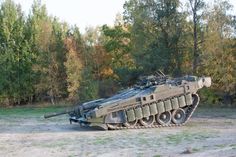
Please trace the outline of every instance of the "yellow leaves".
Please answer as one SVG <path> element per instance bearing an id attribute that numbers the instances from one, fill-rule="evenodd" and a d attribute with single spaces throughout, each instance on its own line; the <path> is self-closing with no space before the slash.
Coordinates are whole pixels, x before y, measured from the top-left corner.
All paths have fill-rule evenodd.
<path id="1" fill-rule="evenodd" d="M 207 36 L 206 41 L 204 45 L 204 51 L 202 59 L 203 59 L 203 63 L 202 72 L 207 75 L 210 75 L 213 79 L 213 88 L 223 90 L 227 92 L 234 90 L 234 86 L 236 85 L 236 80 L 235 75 L 236 71 L 235 67 L 236 63 L 235 57 L 233 56 L 232 45 L 231 47 L 231 42 L 235 42 L 235 41 L 228 39 L 223 39 L 219 37 L 219 33 L 218 35 L 215 31 L 215 35 L 211 34 L 208 34 L 211 36 Z"/>
<path id="2" fill-rule="evenodd" d="M 102 69 L 100 73 L 100 77 L 104 79 L 108 78 L 112 78 L 116 80 L 120 78 L 119 77 L 118 75 L 114 73 L 113 69 L 110 67 L 104 67 L 104 69 Z"/>
<path id="3" fill-rule="evenodd" d="M 79 51 L 76 44 L 75 40 L 72 38 L 66 38 L 64 41 L 64 43 L 68 51 L 67 50 L 66 58 L 66 62 L 64 63 L 66 70 L 68 87 L 67 89 L 69 93 L 69 99 L 75 99 L 78 93 L 78 88 L 80 87 L 82 68 L 82 64 L 81 60 L 79 56 Z"/>
<path id="4" fill-rule="evenodd" d="M 111 66 L 110 66 L 112 58 L 111 54 L 107 53 L 103 46 L 97 45 L 93 47 L 96 49 L 95 50 L 92 55 L 93 65 L 93 69 L 96 79 L 100 79 L 114 77 L 114 72 Z"/>
<path id="5" fill-rule="evenodd" d="M 44 51 L 48 51 L 49 50 L 49 46 L 51 42 L 50 42 L 52 35 L 52 23 L 50 21 L 46 20 L 41 20 L 37 21 L 35 28 L 36 27 L 38 27 L 36 35 L 36 42 L 40 49 Z"/>
<path id="6" fill-rule="evenodd" d="M 129 69 L 135 69 L 136 68 L 136 64 L 133 57 L 132 58 L 130 54 L 126 54 L 123 56 L 123 60 L 124 59 L 126 63 L 125 63 L 124 67 L 127 67 Z"/>
<path id="7" fill-rule="evenodd" d="M 104 67 L 106 68 L 102 69 L 100 74 L 103 78 L 112 77 L 114 74 L 113 70 L 109 67 Z"/>

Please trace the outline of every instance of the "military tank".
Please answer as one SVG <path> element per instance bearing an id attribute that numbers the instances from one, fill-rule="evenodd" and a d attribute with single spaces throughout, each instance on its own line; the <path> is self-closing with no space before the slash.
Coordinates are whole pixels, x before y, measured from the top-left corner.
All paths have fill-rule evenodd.
<path id="1" fill-rule="evenodd" d="M 198 90 L 204 87 L 211 87 L 211 78 L 209 77 L 186 76 L 178 78 L 170 78 L 160 72 L 159 75 L 155 75 L 144 77 L 133 87 L 122 91 L 115 95 L 108 98 L 100 99 L 83 103 L 84 104 L 77 105 L 71 109 L 61 112 L 44 115 L 45 118 L 48 118 L 65 114 L 69 114 L 69 119 L 70 123 L 78 123 L 82 126 L 87 126 L 91 127 L 93 126 L 100 127 L 106 130 L 132 129 L 147 128 L 153 128 L 179 126 L 184 125 L 190 118 L 199 103 L 200 98 L 197 93 Z"/>

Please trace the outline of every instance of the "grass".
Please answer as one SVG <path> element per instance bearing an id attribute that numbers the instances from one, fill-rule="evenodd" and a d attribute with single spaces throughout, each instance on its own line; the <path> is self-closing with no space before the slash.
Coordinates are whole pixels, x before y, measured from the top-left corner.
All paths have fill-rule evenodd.
<path id="1" fill-rule="evenodd" d="M 166 143 L 168 144 L 172 144 L 176 145 L 182 142 L 184 140 L 182 139 L 186 137 L 182 134 L 177 134 L 175 135 L 168 135 L 166 138 Z"/>
<path id="2" fill-rule="evenodd" d="M 148 145 L 147 144 L 149 143 L 150 139 L 148 139 L 141 137 L 143 138 L 139 138 L 139 143 L 144 144 Z"/>
<path id="3" fill-rule="evenodd" d="M 112 138 L 108 137 L 98 137 L 94 140 L 93 144 L 98 145 L 102 145 L 110 143 L 113 141 Z"/>
<path id="4" fill-rule="evenodd" d="M 165 137 L 165 140 L 167 144 L 177 145 L 185 141 L 190 142 L 192 142 L 198 140 L 204 140 L 208 138 L 213 137 L 213 134 L 211 134 L 207 132 L 195 132 L 193 133 L 189 131 L 184 131 L 176 134 L 170 135 L 169 135 Z"/>
<path id="5" fill-rule="evenodd" d="M 35 145 L 37 146 L 45 148 L 56 148 L 57 147 L 61 149 L 65 148 L 65 145 L 66 147 L 69 143 L 70 142 L 59 141 L 55 143 L 44 143 L 46 144 Z"/>
<path id="6" fill-rule="evenodd" d="M 233 148 L 231 149 L 236 149 L 236 144 L 232 144 L 229 146 Z"/>
<path id="7" fill-rule="evenodd" d="M 219 107 L 211 107 L 205 106 L 201 106 L 199 107 L 198 107 L 194 114 L 195 115 L 201 114 L 202 115 L 220 116 L 226 116 L 226 117 L 230 116 L 235 115 L 236 109 L 236 108 L 229 108 L 221 107 L 223 108 Z"/>
<path id="8" fill-rule="evenodd" d="M 51 106 L 49 107 L 22 107 L 6 108 L 0 108 L 0 116 L 29 116 L 36 115 L 34 116 L 42 115 L 46 113 L 57 112 L 63 111 L 66 108 L 64 107 Z"/>
<path id="9" fill-rule="evenodd" d="M 194 153 L 199 152 L 201 150 L 198 148 L 193 148 L 192 151 Z"/>
<path id="10" fill-rule="evenodd" d="M 231 147 L 232 149 L 236 149 L 236 144 L 229 144 L 231 145 L 223 144 L 218 144 L 220 145 L 215 145 L 215 147 L 220 148 Z"/>
<path id="11" fill-rule="evenodd" d="M 216 147 L 221 148 L 227 147 L 227 145 L 225 144 L 218 144 L 220 145 L 215 145 Z"/>

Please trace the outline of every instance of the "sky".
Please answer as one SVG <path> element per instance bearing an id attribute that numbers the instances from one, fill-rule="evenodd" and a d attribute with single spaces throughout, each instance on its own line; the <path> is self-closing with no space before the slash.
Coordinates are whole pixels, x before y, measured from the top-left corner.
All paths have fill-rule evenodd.
<path id="1" fill-rule="evenodd" d="M 123 5 L 125 2 L 125 0 L 41 0 L 43 4 L 46 4 L 46 7 L 49 14 L 57 17 L 62 21 L 68 22 L 68 23 L 72 25 L 76 24 L 80 29 L 83 33 L 85 29 L 85 28 L 91 26 L 95 27 L 96 26 L 105 24 L 112 25 L 113 25 L 117 13 L 123 13 Z M 28 13 L 32 5 L 33 1 L 34 0 L 13 0 L 13 1 L 22 6 L 22 10 L 26 13 Z"/>
<path id="2" fill-rule="evenodd" d="M 85 28 L 91 26 L 93 27 L 105 24 L 112 25 L 114 23 L 117 13 L 123 13 L 123 4 L 124 4 L 126 0 L 41 0 L 43 4 L 46 4 L 47 10 L 49 14 L 50 15 L 58 17 L 61 21 L 66 22 L 72 25 L 77 25 L 82 33 L 85 32 Z M 33 2 L 33 0 L 13 0 L 13 1 L 22 6 L 22 10 L 27 14 L 28 14 L 30 9 Z M 236 0 L 229 0 L 230 3 L 234 5 L 233 13 L 236 14 Z M 215 0 L 208 0 L 208 2 L 212 2 Z"/>

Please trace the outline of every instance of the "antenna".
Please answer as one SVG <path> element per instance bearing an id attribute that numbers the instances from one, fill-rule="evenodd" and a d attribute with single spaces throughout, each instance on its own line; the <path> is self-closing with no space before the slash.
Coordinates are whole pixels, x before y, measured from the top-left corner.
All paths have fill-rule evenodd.
<path id="1" fill-rule="evenodd" d="M 162 71 L 158 70 L 158 71 L 162 76 L 166 76 Z"/>
<path id="2" fill-rule="evenodd" d="M 156 74 L 161 77 L 162 76 L 166 77 L 164 76 L 166 76 L 161 70 L 157 70 L 159 71 L 156 71 Z"/>

